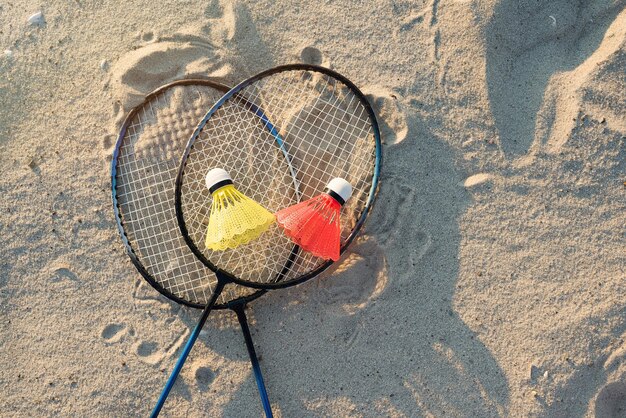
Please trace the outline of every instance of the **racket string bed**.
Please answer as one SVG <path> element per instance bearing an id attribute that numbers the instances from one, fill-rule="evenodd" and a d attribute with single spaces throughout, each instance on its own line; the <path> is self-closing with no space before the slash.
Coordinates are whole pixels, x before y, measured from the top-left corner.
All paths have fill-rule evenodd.
<path id="1" fill-rule="evenodd" d="M 180 157 L 187 139 L 206 110 L 220 95 L 208 87 L 196 86 L 184 86 L 186 90 L 193 89 L 193 93 L 177 91 L 183 87 L 175 87 L 154 97 L 138 110 L 126 128 L 124 140 L 120 147 L 117 162 L 117 201 L 124 232 L 135 255 L 155 281 L 164 289 L 178 297 L 195 304 L 204 304 L 210 299 L 217 281 L 213 273 L 190 252 L 181 236 L 177 225 L 174 205 L 174 182 Z M 240 296 L 251 292 L 238 286 L 229 286 L 219 299 L 218 303 L 225 303 Z M 194 100 L 180 103 L 176 98 L 184 94 Z"/>
<path id="2" fill-rule="evenodd" d="M 376 157 L 376 143 L 370 115 L 352 90 L 331 76 L 305 71 L 290 71 L 258 80 L 221 105 L 206 122 L 195 139 L 184 169 L 185 173 L 181 187 L 181 206 L 187 230 L 192 241 L 201 244 L 206 227 L 211 198 L 204 186 L 203 176 L 209 167 L 224 167 L 230 172 L 242 192 L 273 212 L 314 196 L 323 191 L 327 181 L 334 177 L 342 177 L 354 184 L 354 196 L 341 212 L 342 239 L 346 240 L 369 201 Z M 242 279 L 262 283 L 272 283 L 278 277 L 289 280 L 318 269 L 325 261 L 296 248 L 275 226 L 255 241 L 232 250 L 222 251 L 211 251 L 200 245 L 196 246 L 212 264 Z M 287 258 L 292 261 L 285 267 Z"/>

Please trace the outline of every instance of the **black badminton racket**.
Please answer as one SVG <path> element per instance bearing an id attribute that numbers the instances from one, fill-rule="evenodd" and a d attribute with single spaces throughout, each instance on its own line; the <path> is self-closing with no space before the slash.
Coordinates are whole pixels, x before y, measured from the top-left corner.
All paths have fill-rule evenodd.
<path id="1" fill-rule="evenodd" d="M 200 262 L 185 244 L 176 222 L 174 206 L 174 180 L 178 171 L 180 156 L 191 134 L 206 112 L 229 88 L 221 84 L 202 79 L 186 79 L 170 83 L 147 95 L 143 102 L 129 112 L 122 125 L 114 151 L 111 168 L 112 192 L 116 222 L 127 253 L 135 266 L 145 280 L 166 297 L 184 305 L 196 308 L 204 308 L 213 295 L 214 273 Z M 236 285 L 221 293 L 215 305 L 216 309 L 229 308 L 235 312 L 241 326 L 264 409 L 271 417 L 271 409 L 245 315 L 245 305 L 262 295 L 265 291 L 255 291 Z"/>
<path id="2" fill-rule="evenodd" d="M 374 112 L 364 96 L 352 82 L 332 70 L 312 65 L 294 64 L 267 70 L 241 83 L 227 93 L 210 109 L 193 134 L 184 151 L 176 181 L 175 199 L 176 213 L 182 235 L 191 250 L 203 264 L 215 272 L 215 282 L 211 284 L 213 296 L 207 303 L 198 327 L 202 327 L 224 287 L 233 283 L 256 289 L 275 289 L 296 285 L 314 277 L 330 266 L 331 262 L 318 258 L 294 245 L 276 225 L 250 243 L 223 251 L 211 251 L 204 246 L 212 197 L 205 184 L 205 176 L 209 169 L 218 167 L 230 172 L 238 190 L 273 212 L 315 196 L 324 190 L 328 181 L 335 177 L 345 178 L 353 187 L 352 197 L 343 207 L 341 213 L 341 251 L 345 250 L 361 228 L 375 200 L 382 157 L 379 129 Z M 193 344 L 192 335 L 171 376 L 168 385 L 175 380 Z"/>

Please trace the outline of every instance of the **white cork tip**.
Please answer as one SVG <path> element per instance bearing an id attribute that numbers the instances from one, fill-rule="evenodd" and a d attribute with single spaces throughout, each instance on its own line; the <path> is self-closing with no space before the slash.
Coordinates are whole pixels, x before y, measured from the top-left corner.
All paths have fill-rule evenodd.
<path id="1" fill-rule="evenodd" d="M 352 187 L 349 182 L 342 178 L 334 178 L 328 183 L 327 187 L 331 190 L 336 193 L 345 201 L 346 201 L 351 197 L 352 193 Z"/>
<path id="2" fill-rule="evenodd" d="M 215 168 L 210 170 L 207 174 L 205 178 L 207 188 L 211 189 L 215 185 L 220 182 L 226 180 L 232 180 L 232 179 L 228 172 L 223 169 L 219 168 Z"/>

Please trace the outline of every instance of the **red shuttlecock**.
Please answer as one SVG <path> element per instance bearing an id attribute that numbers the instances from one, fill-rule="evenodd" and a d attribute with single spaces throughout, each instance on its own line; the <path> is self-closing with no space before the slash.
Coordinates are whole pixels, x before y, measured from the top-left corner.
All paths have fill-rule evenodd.
<path id="1" fill-rule="evenodd" d="M 285 234 L 291 238 L 298 246 L 318 257 L 337 261 L 340 256 L 340 241 L 341 237 L 340 216 L 341 207 L 352 194 L 352 187 L 347 181 L 341 178 L 334 178 L 328 185 L 327 192 L 305 201 L 279 211 L 275 214 L 277 222 L 284 230 Z"/>

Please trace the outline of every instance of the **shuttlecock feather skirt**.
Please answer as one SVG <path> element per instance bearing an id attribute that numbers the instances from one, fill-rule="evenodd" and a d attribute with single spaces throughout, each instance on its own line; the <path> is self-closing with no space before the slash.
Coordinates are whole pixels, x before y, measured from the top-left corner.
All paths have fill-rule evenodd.
<path id="1" fill-rule="evenodd" d="M 275 220 L 275 216 L 261 205 L 240 192 L 231 184 L 220 188 L 213 193 L 213 199 L 207 231 L 205 244 L 208 249 L 219 251 L 236 248 L 257 238 L 266 231 Z"/>
<path id="2" fill-rule="evenodd" d="M 281 210 L 275 214 L 278 223 L 292 240 L 303 249 L 320 258 L 336 261 L 340 258 L 340 216 L 341 204 L 328 194 L 324 193 L 316 197 Z"/>

